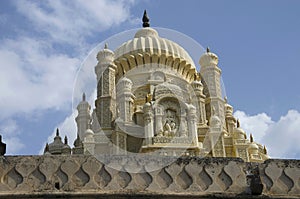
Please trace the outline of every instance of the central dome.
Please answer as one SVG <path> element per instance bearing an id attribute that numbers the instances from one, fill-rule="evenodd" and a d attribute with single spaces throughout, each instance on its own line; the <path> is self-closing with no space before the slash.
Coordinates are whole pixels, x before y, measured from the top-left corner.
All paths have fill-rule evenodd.
<path id="1" fill-rule="evenodd" d="M 185 60 L 191 67 L 195 68 L 195 65 L 192 59 L 186 51 L 181 46 L 174 42 L 165 38 L 159 37 L 158 33 L 155 29 L 148 27 L 141 29 L 137 31 L 133 39 L 123 43 L 120 47 L 115 50 L 115 59 L 119 59 L 123 57 L 127 57 L 128 55 L 140 53 L 142 54 L 149 53 L 150 55 L 155 54 L 159 55 L 163 54 L 167 57 L 171 56 L 171 57 Z"/>

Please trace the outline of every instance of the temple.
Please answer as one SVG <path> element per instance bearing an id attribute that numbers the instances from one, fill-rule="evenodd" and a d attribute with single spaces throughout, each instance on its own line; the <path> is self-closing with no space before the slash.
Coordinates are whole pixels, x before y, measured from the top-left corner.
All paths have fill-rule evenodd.
<path id="1" fill-rule="evenodd" d="M 107 44 L 97 54 L 98 63 L 95 67 L 97 96 L 95 100 L 95 109 L 91 106 L 83 93 L 81 102 L 77 106 L 78 113 L 76 118 L 77 136 L 72 149 L 69 145 L 67 136 L 62 139 L 58 128 L 52 143 L 46 144 L 43 155 L 17 156 L 5 156 L 6 146 L 0 137 L 0 199 L 23 198 L 72 198 L 76 199 L 113 198 L 126 199 L 130 198 L 175 199 L 246 198 L 250 199 L 267 198 L 300 198 L 300 160 L 269 159 L 265 146 L 255 142 L 252 134 L 247 135 L 240 126 L 239 120 L 233 116 L 233 108 L 221 91 L 221 70 L 218 64 L 218 56 L 207 49 L 205 53 L 199 52 L 199 62 L 197 66 L 186 50 L 175 42 L 159 36 L 158 31 L 150 27 L 149 19 L 145 11 L 143 18 L 143 27 L 136 32 L 132 39 L 124 43 L 113 51 L 109 49 Z"/>
<path id="2" fill-rule="evenodd" d="M 145 11 L 143 18 L 143 27 L 137 31 L 132 39 L 124 43 L 114 51 L 110 50 L 106 44 L 103 50 L 99 51 L 97 55 L 98 64 L 94 67 L 97 80 L 97 99 L 95 99 L 95 107 L 92 111 L 84 93 L 81 102 L 77 105 L 78 114 L 76 118 L 77 128 L 77 138 L 71 151 L 61 140 L 57 133 L 54 142 L 45 148 L 45 153 L 56 154 L 72 153 L 77 154 L 115 154 L 146 153 L 165 156 L 230 157 L 239 157 L 248 162 L 262 162 L 268 158 L 265 146 L 255 142 L 252 135 L 248 138 L 244 130 L 240 127 L 239 122 L 233 115 L 233 107 L 227 102 L 227 96 L 222 96 L 221 79 L 221 70 L 219 66 L 218 56 L 207 48 L 205 53 L 199 55 L 199 63 L 195 63 L 186 50 L 178 44 L 166 38 L 160 37 L 157 31 L 150 27 L 149 19 Z"/>

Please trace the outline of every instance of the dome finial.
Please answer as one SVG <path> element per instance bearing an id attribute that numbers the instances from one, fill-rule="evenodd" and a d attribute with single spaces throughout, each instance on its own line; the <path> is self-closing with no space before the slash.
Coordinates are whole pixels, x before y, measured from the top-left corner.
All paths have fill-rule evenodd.
<path id="1" fill-rule="evenodd" d="M 84 92 L 82 96 L 82 101 L 85 101 L 86 99 L 86 94 Z"/>
<path id="2" fill-rule="evenodd" d="M 56 132 L 56 136 L 59 136 L 59 129 L 57 128 Z"/>
<path id="3" fill-rule="evenodd" d="M 146 27 L 150 27 L 149 18 L 147 15 L 147 11 L 145 10 L 144 9 L 143 19 L 142 17 L 143 25 L 144 29 Z"/>
<path id="4" fill-rule="evenodd" d="M 251 132 L 250 137 L 250 141 L 252 144 L 253 140 L 253 136 Z"/>
<path id="5" fill-rule="evenodd" d="M 64 143 L 66 146 L 68 143 L 68 139 L 66 135 L 65 134 Z"/>
<path id="6" fill-rule="evenodd" d="M 207 54 L 208 53 L 210 52 L 210 48 L 208 46 L 206 49 Z"/>
<path id="7" fill-rule="evenodd" d="M 108 43 L 105 43 L 104 48 L 104 49 L 108 49 Z"/>
<path id="8" fill-rule="evenodd" d="M 265 144 L 263 150 L 265 155 L 266 153 L 267 155 L 267 150 Z"/>

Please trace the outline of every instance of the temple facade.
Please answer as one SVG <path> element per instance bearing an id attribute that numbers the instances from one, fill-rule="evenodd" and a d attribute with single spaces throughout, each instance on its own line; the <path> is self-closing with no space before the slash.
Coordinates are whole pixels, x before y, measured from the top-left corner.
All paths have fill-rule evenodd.
<path id="1" fill-rule="evenodd" d="M 107 45 L 97 55 L 98 64 L 94 67 L 97 80 L 97 96 L 93 111 L 84 94 L 82 100 L 77 106 L 78 114 L 76 118 L 77 128 L 77 138 L 74 143 L 74 149 L 68 148 L 67 138 L 63 144 L 58 132 L 53 143 L 46 146 L 45 153 L 56 154 L 121 154 L 142 153 L 163 156 L 228 157 L 239 157 L 248 162 L 262 162 L 268 159 L 266 147 L 254 141 L 252 135 L 248 138 L 245 131 L 241 128 L 238 120 L 233 115 L 233 107 L 227 102 L 227 97 L 222 95 L 221 82 L 221 70 L 219 64 L 218 56 L 207 48 L 206 52 L 199 55 L 199 63 L 195 63 L 186 50 L 178 44 L 160 36 L 156 30 L 150 27 L 146 12 L 143 18 L 143 28 L 137 31 L 132 39 L 124 43 L 115 50 L 110 50 Z"/>

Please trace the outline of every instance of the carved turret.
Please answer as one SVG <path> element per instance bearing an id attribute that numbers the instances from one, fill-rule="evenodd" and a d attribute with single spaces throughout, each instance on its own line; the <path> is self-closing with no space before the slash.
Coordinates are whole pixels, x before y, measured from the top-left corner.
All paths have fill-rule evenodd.
<path id="1" fill-rule="evenodd" d="M 86 100 L 86 96 L 84 92 L 82 96 L 82 101 L 78 104 L 77 108 L 78 112 L 78 114 L 76 118 L 77 128 L 77 132 L 79 135 L 81 140 L 82 138 L 83 140 L 83 135 L 86 130 L 90 124 L 91 122 L 91 118 L 90 111 L 91 107 L 87 101 Z"/>
<path id="2" fill-rule="evenodd" d="M 225 105 L 223 98 L 222 99 L 221 82 L 221 70 L 218 66 L 218 56 L 210 51 L 208 47 L 207 50 L 201 57 L 199 61 L 199 63 L 201 67 L 200 72 L 204 82 L 205 82 L 206 87 L 206 91 L 205 93 L 206 97 L 207 117 L 210 118 L 211 114 L 209 111 L 210 107 L 214 106 L 215 108 L 216 114 L 220 119 L 223 125 L 224 123 L 225 125 L 224 103 Z"/>
<path id="3" fill-rule="evenodd" d="M 97 57 L 98 62 L 95 68 L 95 72 L 97 76 L 97 98 L 95 102 L 98 121 L 102 129 L 106 130 L 110 130 L 112 127 L 112 122 L 115 118 L 116 112 L 116 93 L 115 80 L 116 66 L 114 63 L 114 53 L 108 49 L 107 44 L 106 44 L 104 49 L 98 52 Z"/>

